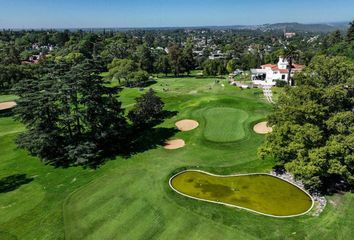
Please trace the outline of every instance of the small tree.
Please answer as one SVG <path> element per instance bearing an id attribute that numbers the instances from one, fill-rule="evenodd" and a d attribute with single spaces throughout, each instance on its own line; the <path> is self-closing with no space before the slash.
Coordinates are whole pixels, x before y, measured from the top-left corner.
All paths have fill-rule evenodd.
<path id="1" fill-rule="evenodd" d="M 108 65 L 109 75 L 113 78 L 118 80 L 120 84 L 122 80 L 125 81 L 127 80 L 128 76 L 131 72 L 137 71 L 138 67 L 136 65 L 132 60 L 128 59 L 118 59 L 116 58 Z"/>
<path id="2" fill-rule="evenodd" d="M 150 127 L 152 126 L 161 120 L 163 116 L 163 112 L 164 104 L 160 97 L 158 97 L 153 89 L 150 89 L 147 93 L 136 99 L 137 103 L 134 108 L 128 113 L 128 117 L 137 129 L 141 129 L 145 127 Z"/>
<path id="3" fill-rule="evenodd" d="M 172 45 L 169 49 L 169 55 L 171 66 L 172 69 L 175 76 L 179 76 L 180 74 L 184 72 L 183 65 L 182 53 L 182 49 L 177 45 Z"/>
<path id="4" fill-rule="evenodd" d="M 149 75 L 146 71 L 138 70 L 140 71 L 133 72 L 128 75 L 127 80 L 124 85 L 128 87 L 142 87 L 146 86 L 148 81 L 149 81 Z"/>
<path id="5" fill-rule="evenodd" d="M 156 63 L 156 69 L 158 73 L 164 73 L 167 77 L 167 74 L 171 72 L 171 66 L 170 61 L 167 55 L 161 55 L 158 59 Z"/>
<path id="6" fill-rule="evenodd" d="M 226 66 L 226 71 L 227 69 L 228 73 L 232 73 L 236 70 L 237 62 L 235 59 L 230 59 L 232 60 L 229 60 Z"/>
<path id="7" fill-rule="evenodd" d="M 293 86 L 294 84 L 293 78 L 291 76 L 293 67 L 293 63 L 294 59 L 298 57 L 300 53 L 296 48 L 295 46 L 291 45 L 287 46 L 286 47 L 284 50 L 284 58 L 287 59 L 288 63 L 288 67 L 287 65 L 288 71 L 288 78 L 287 76 L 288 85 Z"/>
<path id="8" fill-rule="evenodd" d="M 350 24 L 350 26 L 347 33 L 347 38 L 348 42 L 350 42 L 354 40 L 354 19 Z"/>
<path id="9" fill-rule="evenodd" d="M 182 54 L 182 63 L 184 68 L 188 75 L 190 74 L 191 70 L 193 70 L 195 68 L 196 62 L 194 58 L 193 51 L 193 46 L 191 42 L 189 40 L 184 48 Z"/>

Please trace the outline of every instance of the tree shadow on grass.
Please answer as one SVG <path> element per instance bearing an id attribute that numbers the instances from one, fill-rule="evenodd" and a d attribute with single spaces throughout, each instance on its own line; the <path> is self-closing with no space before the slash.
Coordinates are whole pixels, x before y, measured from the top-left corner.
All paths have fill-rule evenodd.
<path id="1" fill-rule="evenodd" d="M 155 149 L 160 146 L 163 146 L 167 140 L 174 136 L 178 131 L 177 129 L 173 128 L 151 128 L 153 129 L 148 129 L 140 133 L 140 136 L 133 140 L 126 149 L 123 153 L 123 157 L 128 158 L 136 154 L 145 152 L 146 151 L 153 149 Z"/>
<path id="2" fill-rule="evenodd" d="M 33 178 L 29 178 L 26 174 L 17 174 L 9 176 L 0 179 L 0 193 L 4 193 L 13 191 L 17 189 L 23 185 L 27 184 L 33 181 Z"/>
<path id="3" fill-rule="evenodd" d="M 170 118 L 177 115 L 178 111 L 168 111 L 166 110 L 161 113 L 161 118 L 152 123 L 152 125 L 144 129 L 136 129 L 132 135 L 136 137 L 131 141 L 129 145 L 126 149 L 127 151 L 123 155 L 127 157 L 153 149 L 157 148 L 159 146 L 163 146 L 167 140 L 174 136 L 178 131 L 176 128 L 171 128 L 153 127 L 162 123 L 166 119 Z"/>
<path id="4" fill-rule="evenodd" d="M 158 148 L 160 146 L 164 146 L 166 141 L 170 139 L 174 136 L 179 132 L 176 128 L 172 128 L 156 127 L 167 119 L 177 115 L 178 111 L 169 111 L 165 110 L 162 113 L 160 118 L 155 121 L 151 123 L 151 125 L 139 128 L 132 126 L 128 129 L 129 135 L 128 139 L 120 146 L 114 145 L 110 148 L 106 149 L 105 153 L 102 158 L 97 159 L 96 161 L 92 162 L 86 166 L 96 169 L 103 165 L 106 161 L 113 160 L 118 156 L 122 157 L 127 159 L 137 154 L 145 152 L 154 149 Z"/>

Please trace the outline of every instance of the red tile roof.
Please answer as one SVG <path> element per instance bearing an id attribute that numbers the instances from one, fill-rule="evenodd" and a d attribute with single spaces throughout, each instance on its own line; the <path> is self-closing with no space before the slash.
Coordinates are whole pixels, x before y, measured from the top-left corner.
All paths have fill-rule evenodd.
<path id="1" fill-rule="evenodd" d="M 266 65 L 261 65 L 261 67 L 271 67 L 269 68 L 277 67 L 277 65 L 275 64 L 264 64 Z"/>
<path id="2" fill-rule="evenodd" d="M 273 64 L 264 64 L 266 65 L 261 65 L 262 68 L 268 68 L 268 67 L 272 69 L 274 71 L 279 71 L 281 73 L 288 73 L 288 69 L 279 69 L 277 65 Z M 299 71 L 301 70 L 306 66 L 298 64 L 293 64 L 292 67 L 292 71 Z"/>

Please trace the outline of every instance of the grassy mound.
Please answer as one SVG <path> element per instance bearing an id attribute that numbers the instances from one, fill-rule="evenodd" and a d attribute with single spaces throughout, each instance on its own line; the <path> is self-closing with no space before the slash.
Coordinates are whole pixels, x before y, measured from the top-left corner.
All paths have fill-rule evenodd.
<path id="1" fill-rule="evenodd" d="M 204 136 L 207 140 L 215 142 L 222 142 L 220 143 L 229 142 L 234 142 L 244 138 L 245 137 L 244 122 L 247 120 L 248 116 L 247 112 L 237 109 L 225 107 L 218 107 L 209 109 L 204 112 L 204 117 L 206 120 L 206 125 L 204 131 Z"/>

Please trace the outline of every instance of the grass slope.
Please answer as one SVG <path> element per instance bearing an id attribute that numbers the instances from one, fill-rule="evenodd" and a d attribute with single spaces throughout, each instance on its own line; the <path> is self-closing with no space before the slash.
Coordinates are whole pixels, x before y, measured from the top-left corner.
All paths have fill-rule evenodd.
<path id="1" fill-rule="evenodd" d="M 178 111 L 178 115 L 165 121 L 160 127 L 173 128 L 176 120 L 186 118 L 195 119 L 202 125 L 191 132 L 177 133 L 176 137 L 185 139 L 187 146 L 175 151 L 169 151 L 160 147 L 135 155 L 128 159 L 118 158 L 108 162 L 97 170 L 74 167 L 67 169 L 58 169 L 44 164 L 24 151 L 16 148 L 14 142 L 19 132 L 23 131 L 23 126 L 15 122 L 10 118 L 0 118 L 0 179 L 19 174 L 24 174 L 33 180 L 25 184 L 19 184 L 15 190 L 0 193 L 0 239 L 155 239 L 352 239 L 354 235 L 353 223 L 354 217 L 354 194 L 348 194 L 329 197 L 329 205 L 320 217 L 303 216 L 299 218 L 279 220 L 253 214 L 249 212 L 197 201 L 180 196 L 169 188 L 168 179 L 176 170 L 186 167 L 195 167 L 219 174 L 258 172 L 268 172 L 274 163 L 270 161 L 259 161 L 255 152 L 265 138 L 252 132 L 253 123 L 264 118 L 272 108 L 260 98 L 259 90 L 246 90 L 242 91 L 230 86 L 224 81 L 225 87 L 215 83 L 214 79 L 185 78 L 161 78 L 153 87 L 166 103 L 166 110 Z M 208 141 L 203 137 L 206 124 L 203 114 L 206 109 L 220 107 L 239 109 L 246 112 L 249 116 L 243 124 L 246 136 L 241 140 L 229 143 L 216 143 Z M 127 89 L 122 92 L 121 100 L 128 110 L 134 106 L 134 98 L 143 93 L 137 89 Z M 16 204 L 8 206 L 14 200 Z"/>

